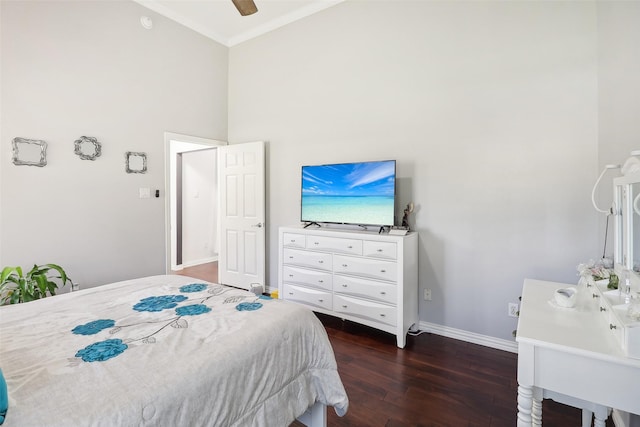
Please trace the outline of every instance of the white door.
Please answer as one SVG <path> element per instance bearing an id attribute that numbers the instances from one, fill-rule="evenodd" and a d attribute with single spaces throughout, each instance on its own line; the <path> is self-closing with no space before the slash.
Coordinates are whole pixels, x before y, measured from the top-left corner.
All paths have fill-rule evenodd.
<path id="1" fill-rule="evenodd" d="M 220 244 L 218 272 L 220 283 L 251 290 L 252 285 L 258 284 L 265 288 L 265 167 L 264 141 L 250 143 L 234 144 L 218 148 L 218 164 Z"/>

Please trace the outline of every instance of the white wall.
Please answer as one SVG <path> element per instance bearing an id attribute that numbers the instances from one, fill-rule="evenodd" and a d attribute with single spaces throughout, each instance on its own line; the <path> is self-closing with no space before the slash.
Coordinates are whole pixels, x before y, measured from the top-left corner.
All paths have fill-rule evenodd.
<path id="1" fill-rule="evenodd" d="M 633 150 L 640 150 L 640 50 L 637 45 L 640 38 L 640 1 L 607 1 L 598 3 L 598 65 L 599 87 L 598 97 L 599 115 L 598 119 L 599 141 L 599 164 L 602 169 L 607 164 L 623 164 Z M 619 175 L 619 171 L 607 173 L 599 189 L 599 203 L 602 208 L 610 207 L 612 200 L 612 178 Z M 599 245 L 603 246 L 606 217 L 602 215 L 599 219 Z M 613 249 L 611 218 L 609 228 L 608 248 Z"/>
<path id="2" fill-rule="evenodd" d="M 420 320 L 509 340 L 517 320 L 507 317 L 507 304 L 518 299 L 524 277 L 575 282 L 577 263 L 597 256 L 597 218 L 590 204 L 590 189 L 597 172 L 598 105 L 596 5 L 591 2 L 346 2 L 229 50 L 229 141 L 234 142 L 262 139 L 268 140 L 268 275 L 271 287 L 277 284 L 277 227 L 299 222 L 300 167 L 304 164 L 396 158 L 399 176 L 399 213 L 409 200 L 418 206 L 412 222 L 420 234 L 420 289 L 432 288 L 433 302 L 420 301 Z"/>
<path id="3" fill-rule="evenodd" d="M 183 251 L 182 265 L 187 266 L 200 264 L 217 259 L 218 243 L 217 232 L 218 222 L 217 217 L 218 199 L 217 170 L 215 166 L 217 162 L 217 151 L 214 147 L 210 149 L 183 153 L 182 177 L 183 189 L 182 199 L 183 203 Z"/>
<path id="4" fill-rule="evenodd" d="M 277 227 L 299 221 L 299 166 L 324 162 L 397 158 L 401 207 L 412 199 L 418 207 L 412 222 L 420 233 L 420 287 L 433 289 L 433 302 L 420 301 L 421 320 L 507 339 L 516 322 L 506 316 L 506 303 L 517 299 L 524 276 L 574 282 L 576 263 L 600 256 L 604 219 L 594 214 L 589 202 L 591 186 L 604 163 L 621 163 L 638 144 L 639 54 L 635 41 L 640 38 L 639 2 L 348 2 L 230 49 L 229 136 L 232 142 L 268 139 L 268 252 L 277 253 Z M 138 200 L 138 187 L 164 188 L 162 135 L 165 130 L 227 140 L 227 49 L 131 2 L 18 2 L 0 1 L 1 54 L 0 59 L 0 264 L 29 266 L 33 262 L 59 262 L 84 286 L 164 271 L 163 199 Z M 10 164 L 10 142 L 16 135 L 49 141 L 49 166 L 41 169 Z M 82 135 L 95 136 L 103 143 L 103 156 L 93 163 L 73 156 L 73 141 Z M 130 149 L 149 153 L 149 174 L 125 175 L 123 154 Z M 268 255 L 269 282 L 277 283 L 277 256 Z M 138 23 L 141 14 L 153 17 L 155 29 L 146 32 Z"/>
<path id="5" fill-rule="evenodd" d="M 29 266 L 34 263 L 56 262 L 65 267 L 73 279 L 85 287 L 123 279 L 165 272 L 164 131 L 227 140 L 227 85 L 228 49 L 133 2 L 1 1 L 2 80 L 1 169 L 0 190 L 3 202 L 0 229 L 1 242 L 0 264 Z M 12 166 L 10 155 L 11 139 L 17 136 L 45 140 L 49 143 L 47 167 Z M 80 160 L 73 152 L 73 141 L 83 135 L 97 137 L 102 144 L 104 154 L 95 161 Z M 149 169 L 147 174 L 125 174 L 124 153 L 129 150 L 147 152 Z M 161 189 L 162 198 L 138 199 L 138 187 Z M 140 24 L 140 15 L 152 16 L 155 28 L 146 31 Z"/>

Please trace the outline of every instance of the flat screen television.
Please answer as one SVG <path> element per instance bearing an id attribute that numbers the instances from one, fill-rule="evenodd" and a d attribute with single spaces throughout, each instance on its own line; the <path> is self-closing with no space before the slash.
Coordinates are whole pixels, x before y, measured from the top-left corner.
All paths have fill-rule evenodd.
<path id="1" fill-rule="evenodd" d="M 376 161 L 302 166 L 301 205 L 301 222 L 312 223 L 323 223 L 346 224 L 381 226 L 394 226 L 395 199 L 396 160 L 387 160 L 385 161 Z"/>

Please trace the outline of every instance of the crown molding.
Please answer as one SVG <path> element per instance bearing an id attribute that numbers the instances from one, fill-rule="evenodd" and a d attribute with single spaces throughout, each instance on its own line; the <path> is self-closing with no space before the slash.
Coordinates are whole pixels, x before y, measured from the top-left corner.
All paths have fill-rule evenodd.
<path id="1" fill-rule="evenodd" d="M 266 22 L 242 33 L 229 37 L 224 36 L 216 31 L 182 15 L 163 5 L 154 0 L 132 0 L 140 5 L 174 21 L 179 23 L 192 30 L 227 47 L 231 47 L 257 37 L 293 22 L 301 19 L 343 2 L 344 0 L 328 0 L 320 2 L 316 2 L 305 7 Z"/>

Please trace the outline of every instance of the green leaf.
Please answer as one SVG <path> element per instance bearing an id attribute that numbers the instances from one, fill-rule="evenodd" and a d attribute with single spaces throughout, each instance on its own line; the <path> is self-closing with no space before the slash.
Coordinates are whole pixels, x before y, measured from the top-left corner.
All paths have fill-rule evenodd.
<path id="1" fill-rule="evenodd" d="M 16 272 L 16 267 L 10 267 L 8 266 L 4 268 L 0 274 L 0 283 L 4 283 L 10 277 L 14 274 L 18 274 Z"/>
<path id="2" fill-rule="evenodd" d="M 35 281 L 37 285 L 37 289 L 39 290 L 38 295 L 40 297 L 45 297 L 47 292 L 48 286 L 48 282 L 46 276 L 45 276 L 41 274 L 37 274 L 39 275 L 34 275 L 33 278 Z"/>
<path id="3" fill-rule="evenodd" d="M 59 286 L 65 286 L 67 282 L 73 283 L 62 267 L 56 264 L 46 264 L 40 265 L 34 264 L 25 276 L 21 267 L 4 267 L 0 273 L 0 303 L 15 303 L 26 302 L 46 297 L 49 294 L 54 296 Z M 56 271 L 60 276 L 53 275 Z"/>

